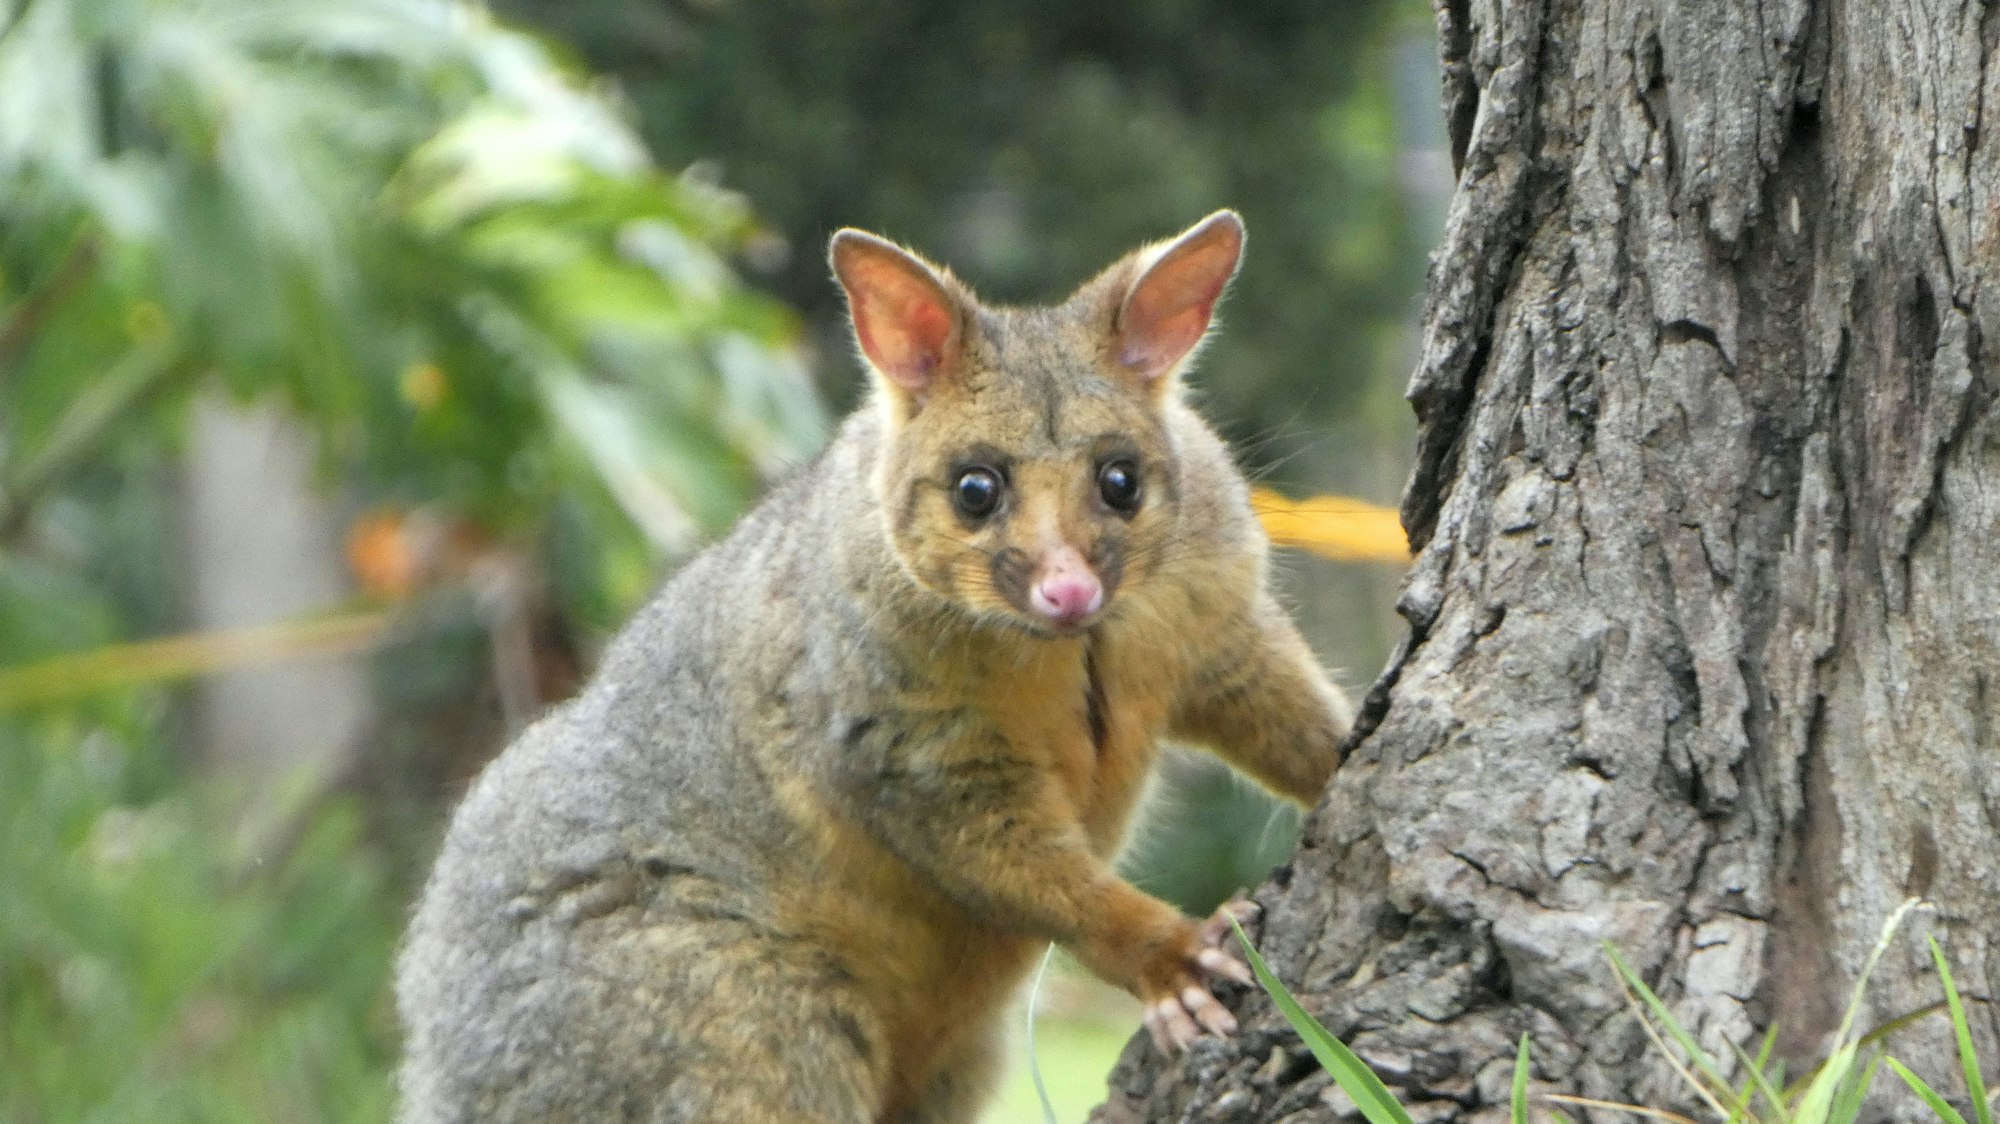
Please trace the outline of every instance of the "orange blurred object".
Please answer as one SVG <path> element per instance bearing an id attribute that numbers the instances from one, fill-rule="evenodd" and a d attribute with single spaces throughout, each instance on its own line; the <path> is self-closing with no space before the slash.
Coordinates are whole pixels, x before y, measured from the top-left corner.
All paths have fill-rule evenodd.
<path id="1" fill-rule="evenodd" d="M 399 600 L 413 592 L 421 580 L 423 565 L 406 532 L 406 519 L 401 512 L 375 512 L 363 516 L 350 527 L 346 541 L 347 562 L 362 590 L 370 596 L 390 600 Z"/>
<path id="2" fill-rule="evenodd" d="M 467 520 L 444 518 L 425 510 L 405 511 L 382 509 L 362 515 L 349 527 L 345 547 L 347 562 L 360 588 L 371 597 L 392 601 L 403 599 L 425 586 L 444 579 L 465 577 L 481 559 L 495 549 L 491 536 Z"/>
<path id="3" fill-rule="evenodd" d="M 1397 511 L 1346 496 L 1324 495 L 1295 501 L 1269 488 L 1252 488 L 1251 504 L 1274 545 L 1302 549 L 1334 560 L 1407 563 L 1412 555 Z"/>

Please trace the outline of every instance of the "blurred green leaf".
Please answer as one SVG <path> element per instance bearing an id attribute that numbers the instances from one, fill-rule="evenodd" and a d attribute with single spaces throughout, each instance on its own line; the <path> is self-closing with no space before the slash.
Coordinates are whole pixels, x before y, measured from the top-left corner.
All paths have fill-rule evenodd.
<path id="1" fill-rule="evenodd" d="M 1928 936 L 1928 947 L 1943 988 L 1969 1098 L 1973 1105 L 1977 1124 L 1992 1124 L 1992 1112 L 1963 1004 L 1949 965 L 1935 937 Z"/>
<path id="2" fill-rule="evenodd" d="M 1229 921 L 1238 943 L 1248 958 L 1258 982 L 1271 997 L 1285 1019 L 1302 1038 L 1321 1065 L 1354 1103 L 1370 1124 L 1411 1124 L 1411 1117 L 1373 1070 L 1307 1011 L 1275 976 L 1232 915 Z M 1524 1059 L 1526 1046 L 1524 1038 L 1522 1048 Z"/>
<path id="3" fill-rule="evenodd" d="M 61 726 L 0 727 L 0 1055 L 0 1119 L 182 1122 L 386 1119 L 395 1046 L 379 988 L 394 948 L 397 912 L 383 867 L 360 842 L 355 811 L 339 801 L 299 809 L 300 833 L 288 848 L 266 843 L 240 856 L 219 848 L 219 810 L 183 784 L 149 792 L 135 783 L 164 747 L 94 735 L 78 747 Z"/>
<path id="4" fill-rule="evenodd" d="M 1511 1085 L 1509 1117 L 1511 1124 L 1529 1124 L 1528 1099 L 1528 1089 L 1531 1072 L 1530 1041 L 1528 1034 L 1524 1032 L 1519 1041 Z"/>
<path id="5" fill-rule="evenodd" d="M 1894 1058 L 1889 1056 L 1885 1062 L 1906 1084 L 1939 1118 L 1945 1124 L 1966 1124 L 1964 1117 L 1927 1083 Z"/>
<path id="6" fill-rule="evenodd" d="M 99 593 L 77 574 L 32 559 L 0 553 L 0 666 L 22 664 L 110 640 L 116 633 L 116 615 Z"/>

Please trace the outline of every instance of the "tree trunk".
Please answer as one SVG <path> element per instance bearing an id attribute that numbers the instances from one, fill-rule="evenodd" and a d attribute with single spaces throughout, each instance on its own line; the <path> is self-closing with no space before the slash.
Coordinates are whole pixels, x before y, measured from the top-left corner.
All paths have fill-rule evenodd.
<path id="1" fill-rule="evenodd" d="M 1907 926 L 1875 974 L 1858 1020 L 1867 1027 L 1939 998 L 1920 934 L 1938 935 L 1966 991 L 2000 993 L 2000 389 L 1986 341 L 1999 340 L 2000 158 L 1982 114 L 2000 96 L 2000 8 L 1975 4 L 1718 0 L 1444 0 L 1437 12 L 1458 187 L 1430 285 L 1423 349 L 1409 392 L 1422 428 L 1403 518 L 1421 552 L 1399 602 L 1410 632 L 1367 698 L 1352 757 L 1308 823 L 1299 853 L 1262 892 L 1266 956 L 1312 1011 L 1372 1062 L 1422 1120 L 1504 1117 L 1514 1042 L 1532 1035 L 1536 1087 L 1692 1111 L 1690 1095 L 1631 1015 L 1599 951 L 1611 941 L 1731 1073 L 1730 1048 L 1775 1023 L 1793 1074 L 1817 1058 L 1886 916 L 1910 894 L 1938 903 Z M 1342 1103 L 1261 998 L 1244 998 L 1245 1031 L 1170 1065 L 1130 1048 L 1097 1120 L 1331 1121 Z M 1891 1053 L 1963 1104 L 1948 1025 L 1933 1017 L 1894 1034 Z M 1884 1079 L 1868 1116 L 1915 1114 L 1899 1083 Z M 1991 1071 L 2000 1017 L 1977 1003 L 1969 1011 Z"/>
<path id="2" fill-rule="evenodd" d="M 188 562 L 188 627 L 197 632 L 265 625 L 325 610 L 352 596 L 339 542 L 338 506 L 315 477 L 313 437 L 275 406 L 245 408 L 214 397 L 201 397 L 194 404 L 183 483 Z M 367 674 L 358 657 L 333 660 L 276 661 L 213 673 L 194 685 L 199 756 L 206 770 L 242 787 L 246 820 L 260 830 L 282 802 L 272 800 L 290 785 L 311 788 L 348 772 L 369 714 Z"/>

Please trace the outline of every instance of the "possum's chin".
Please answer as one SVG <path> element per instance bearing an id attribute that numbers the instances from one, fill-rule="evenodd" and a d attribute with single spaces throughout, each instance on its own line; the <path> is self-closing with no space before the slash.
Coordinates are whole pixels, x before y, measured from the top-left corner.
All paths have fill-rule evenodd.
<path id="1" fill-rule="evenodd" d="M 1107 605 L 1089 616 L 1072 622 L 1060 623 L 1033 614 L 1011 609 L 983 614 L 984 619 L 1001 623 L 1010 629 L 1041 640 L 1055 641 L 1076 639 L 1087 635 L 1110 616 L 1110 606 Z"/>

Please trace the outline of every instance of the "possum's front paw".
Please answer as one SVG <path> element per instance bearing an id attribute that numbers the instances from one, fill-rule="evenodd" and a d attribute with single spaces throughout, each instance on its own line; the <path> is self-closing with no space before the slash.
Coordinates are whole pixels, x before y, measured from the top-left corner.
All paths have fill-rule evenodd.
<path id="1" fill-rule="evenodd" d="M 1185 937 L 1167 960 L 1143 982 L 1144 1024 L 1159 1050 L 1171 1054 L 1184 1049 L 1205 1031 L 1223 1038 L 1237 1030 L 1237 1020 L 1210 991 L 1210 982 L 1219 977 L 1247 985 L 1253 982 L 1252 972 L 1227 948 L 1231 933 L 1229 917 L 1245 923 L 1255 916 L 1258 907 L 1247 900 L 1231 900 L 1199 926 L 1189 925 Z"/>

